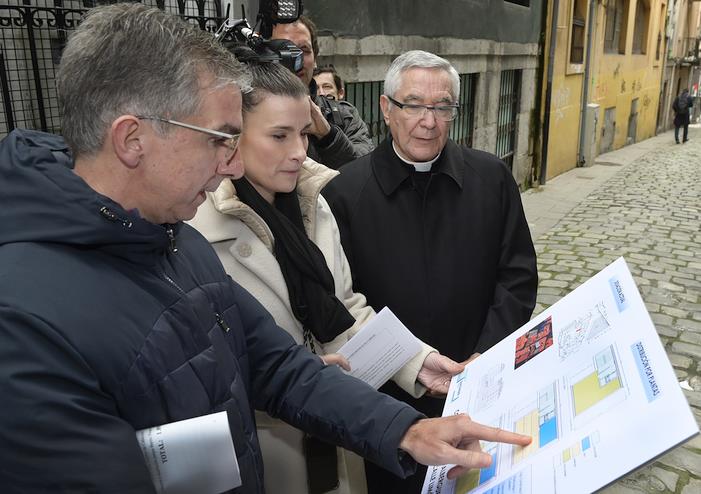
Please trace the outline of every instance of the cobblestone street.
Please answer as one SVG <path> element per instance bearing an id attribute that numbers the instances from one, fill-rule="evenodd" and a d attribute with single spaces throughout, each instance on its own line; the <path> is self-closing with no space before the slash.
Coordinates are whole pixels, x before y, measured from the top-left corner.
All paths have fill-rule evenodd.
<path id="1" fill-rule="evenodd" d="M 680 381 L 685 381 L 694 390 L 684 392 L 699 423 L 701 418 L 701 130 L 698 126 L 690 129 L 691 140 L 683 145 L 675 145 L 670 133 L 655 137 L 644 147 L 633 145 L 625 153 L 638 153 L 627 163 L 607 162 L 607 155 L 600 156 L 595 167 L 577 169 L 571 172 L 580 174 L 561 187 L 562 200 L 540 198 L 538 190 L 523 193 L 524 204 L 536 245 L 540 279 L 536 314 L 552 304 L 620 256 L 626 259 Z M 659 493 L 701 494 L 701 437 L 697 437 L 604 490 L 605 494 Z M 567 187 L 580 196 L 580 200 L 565 197 Z M 556 190 L 559 184 L 549 182 L 544 189 Z M 572 204 L 563 206 L 568 199 Z"/>

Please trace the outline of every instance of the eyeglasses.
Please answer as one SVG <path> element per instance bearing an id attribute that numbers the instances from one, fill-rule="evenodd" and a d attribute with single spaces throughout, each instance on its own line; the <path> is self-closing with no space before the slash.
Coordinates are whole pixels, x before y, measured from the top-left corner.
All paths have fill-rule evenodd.
<path id="1" fill-rule="evenodd" d="M 136 118 L 144 120 L 153 120 L 178 126 L 184 128 L 208 134 L 220 138 L 218 143 L 226 148 L 225 161 L 229 161 L 236 152 L 241 134 L 230 134 L 181 122 L 174 120 L 153 116 L 138 116 L 137 114 Z"/>
<path id="2" fill-rule="evenodd" d="M 408 116 L 422 118 L 428 110 L 433 111 L 436 119 L 444 121 L 452 121 L 458 116 L 459 104 L 447 105 L 440 105 L 436 106 L 417 104 L 401 103 L 389 96 L 386 97 L 390 100 L 389 101 L 404 111 L 405 111 Z"/>

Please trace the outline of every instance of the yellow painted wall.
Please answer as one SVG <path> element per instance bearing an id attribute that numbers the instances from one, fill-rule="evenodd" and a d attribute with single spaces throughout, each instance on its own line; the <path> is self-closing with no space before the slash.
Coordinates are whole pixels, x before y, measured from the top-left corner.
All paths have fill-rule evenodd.
<path id="1" fill-rule="evenodd" d="M 570 23 L 573 0 L 561 0 L 558 13 L 556 47 L 554 59 L 552 90 L 550 109 L 550 117 L 547 168 L 547 180 L 576 167 L 582 93 L 583 73 L 569 70 Z M 549 15 L 552 16 L 552 0 L 550 2 Z M 550 17 L 548 21 L 548 26 L 552 22 Z"/>
<path id="2" fill-rule="evenodd" d="M 647 49 L 645 54 L 632 54 L 633 34 L 635 15 L 633 5 L 636 0 L 632 0 L 629 12 L 625 54 L 604 53 L 605 12 L 603 8 L 599 10 L 597 22 L 599 27 L 595 40 L 589 101 L 600 105 L 596 149 L 600 149 L 601 127 L 604 123 L 605 108 L 616 107 L 616 127 L 613 145 L 614 150 L 625 146 L 628 134 L 628 122 L 633 98 L 638 98 L 638 113 L 635 143 L 655 135 L 662 69 L 664 61 L 664 46 L 661 47 L 660 60 L 655 60 L 657 37 L 660 27 L 664 25 L 664 18 L 660 19 L 662 12 L 661 8 L 665 3 L 658 0 L 650 0 L 650 28 L 648 32 Z"/>
<path id="3" fill-rule="evenodd" d="M 613 148 L 617 149 L 625 145 L 628 131 L 628 123 L 632 99 L 638 98 L 638 112 L 636 142 L 655 135 L 661 75 L 665 51 L 663 45 L 661 60 L 655 61 L 657 37 L 661 21 L 664 26 L 664 18 L 660 19 L 661 7 L 667 3 L 660 0 L 650 0 L 650 22 L 646 55 L 632 54 L 632 48 L 636 2 L 642 0 L 630 0 L 629 17 L 627 24 L 626 54 L 604 54 L 604 40 L 606 13 L 602 3 L 597 1 L 595 30 L 590 61 L 590 84 L 588 101 L 600 105 L 599 118 L 596 133 L 596 149 L 598 154 L 605 109 L 616 106 L 616 127 Z M 584 65 L 573 65 L 569 64 L 571 19 L 574 0 L 561 0 L 559 5 L 557 34 L 550 113 L 550 121 L 547 164 L 547 180 L 576 167 L 578 159 L 580 118 Z M 545 70 L 547 70 L 550 28 L 547 35 Z M 549 16 L 552 15 L 553 0 L 549 0 Z M 549 17 L 548 26 L 553 21 Z"/>

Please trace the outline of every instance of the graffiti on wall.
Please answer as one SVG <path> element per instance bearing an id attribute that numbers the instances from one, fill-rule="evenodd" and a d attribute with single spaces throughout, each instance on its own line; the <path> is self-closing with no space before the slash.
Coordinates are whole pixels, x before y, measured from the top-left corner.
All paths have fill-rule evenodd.
<path id="1" fill-rule="evenodd" d="M 608 85 L 605 83 L 598 83 L 594 88 L 594 92 L 596 100 L 601 100 L 606 98 L 608 94 Z"/>
<path id="2" fill-rule="evenodd" d="M 571 92 L 570 87 L 558 87 L 553 96 L 554 117 L 556 123 L 564 117 L 564 108 L 569 105 Z"/>

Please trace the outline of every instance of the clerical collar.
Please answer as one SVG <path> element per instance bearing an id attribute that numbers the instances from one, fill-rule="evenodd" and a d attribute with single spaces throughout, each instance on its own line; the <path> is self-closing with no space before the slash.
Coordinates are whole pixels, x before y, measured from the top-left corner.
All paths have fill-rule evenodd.
<path id="1" fill-rule="evenodd" d="M 425 162 L 413 162 L 405 159 L 401 155 L 397 150 L 396 145 L 394 141 L 392 141 L 392 146 L 395 153 L 399 159 L 405 163 L 414 167 L 417 172 L 427 172 L 431 171 L 433 163 L 437 161 L 440 156 L 440 152 L 436 157 L 429 161 Z"/>

